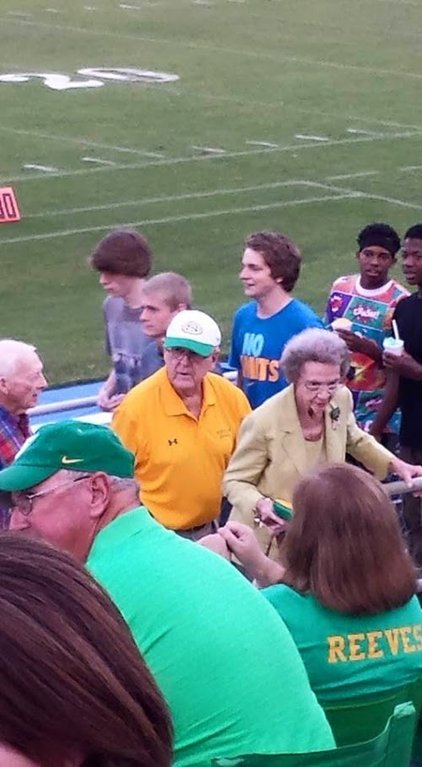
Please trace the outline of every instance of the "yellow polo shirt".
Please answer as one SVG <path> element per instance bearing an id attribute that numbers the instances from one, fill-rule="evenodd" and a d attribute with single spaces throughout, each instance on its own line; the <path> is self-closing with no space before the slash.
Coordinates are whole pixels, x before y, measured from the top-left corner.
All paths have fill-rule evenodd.
<path id="1" fill-rule="evenodd" d="M 206 375 L 203 382 L 203 404 L 199 418 L 194 418 L 170 383 L 166 369 L 162 369 L 133 388 L 127 395 L 115 413 L 112 426 L 126 447 L 135 454 L 135 476 L 141 487 L 140 495 L 142 502 L 159 522 L 171 529 L 186 529 L 202 525 L 215 519 L 220 512 L 222 477 L 234 450 L 240 423 L 250 411 L 250 406 L 243 392 L 223 377 L 212 373 Z"/>

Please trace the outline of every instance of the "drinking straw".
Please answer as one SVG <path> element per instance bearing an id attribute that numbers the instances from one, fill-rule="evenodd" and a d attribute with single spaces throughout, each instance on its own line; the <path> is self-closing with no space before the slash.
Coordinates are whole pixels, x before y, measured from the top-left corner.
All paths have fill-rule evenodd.
<path id="1" fill-rule="evenodd" d="M 396 340 L 400 340 L 400 337 L 396 320 L 394 318 L 392 321 L 392 327 L 394 336 Z"/>

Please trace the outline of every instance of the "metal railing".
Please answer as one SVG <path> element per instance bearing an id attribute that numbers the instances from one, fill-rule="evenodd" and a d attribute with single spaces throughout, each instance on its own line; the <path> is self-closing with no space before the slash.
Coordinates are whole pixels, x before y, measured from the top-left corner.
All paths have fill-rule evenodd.
<path id="1" fill-rule="evenodd" d="M 419 477 L 412 480 L 411 484 L 407 484 L 404 480 L 399 480 L 383 484 L 382 486 L 384 490 L 389 497 L 410 493 L 417 491 L 422 493 L 422 477 Z"/>
<path id="2" fill-rule="evenodd" d="M 84 409 L 97 406 L 97 395 L 89 395 L 91 396 L 80 397 L 48 403 L 41 404 L 29 409 L 28 412 L 29 417 L 48 415 L 52 415 L 56 413 L 65 412 L 78 409 Z M 223 373 L 224 377 L 233 382 L 235 382 L 237 374 L 236 371 L 231 370 Z"/>
<path id="3" fill-rule="evenodd" d="M 28 410 L 29 417 L 53 414 L 60 412 L 65 412 L 76 409 L 85 409 L 91 407 L 95 407 L 97 404 L 97 396 L 90 395 L 92 396 L 75 398 L 49 403 L 40 404 Z"/>

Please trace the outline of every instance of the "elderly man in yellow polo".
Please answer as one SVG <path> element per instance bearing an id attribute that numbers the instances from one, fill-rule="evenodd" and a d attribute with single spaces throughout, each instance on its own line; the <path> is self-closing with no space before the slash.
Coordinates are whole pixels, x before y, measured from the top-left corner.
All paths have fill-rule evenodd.
<path id="1" fill-rule="evenodd" d="M 195 310 L 184 310 L 174 316 L 168 328 L 164 342 L 164 367 L 149 378 L 133 388 L 119 407 L 113 419 L 113 427 L 122 441 L 135 455 L 135 475 L 140 485 L 140 493 L 142 501 L 158 521 L 186 537 L 197 540 L 213 531 L 215 521 L 219 514 L 222 500 L 222 479 L 234 449 L 241 421 L 251 410 L 244 393 L 223 377 L 211 372 L 218 358 L 221 338 L 220 330 L 213 318 L 203 312 Z"/>

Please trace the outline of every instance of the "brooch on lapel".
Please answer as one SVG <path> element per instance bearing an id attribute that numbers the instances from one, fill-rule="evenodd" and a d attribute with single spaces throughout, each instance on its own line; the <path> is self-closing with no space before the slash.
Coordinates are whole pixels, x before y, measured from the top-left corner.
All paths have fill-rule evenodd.
<path id="1" fill-rule="evenodd" d="M 341 412 L 340 408 L 338 406 L 334 407 L 330 404 L 330 410 L 329 414 L 331 422 L 332 429 L 334 430 L 337 428 L 337 424 L 339 420 Z"/>

